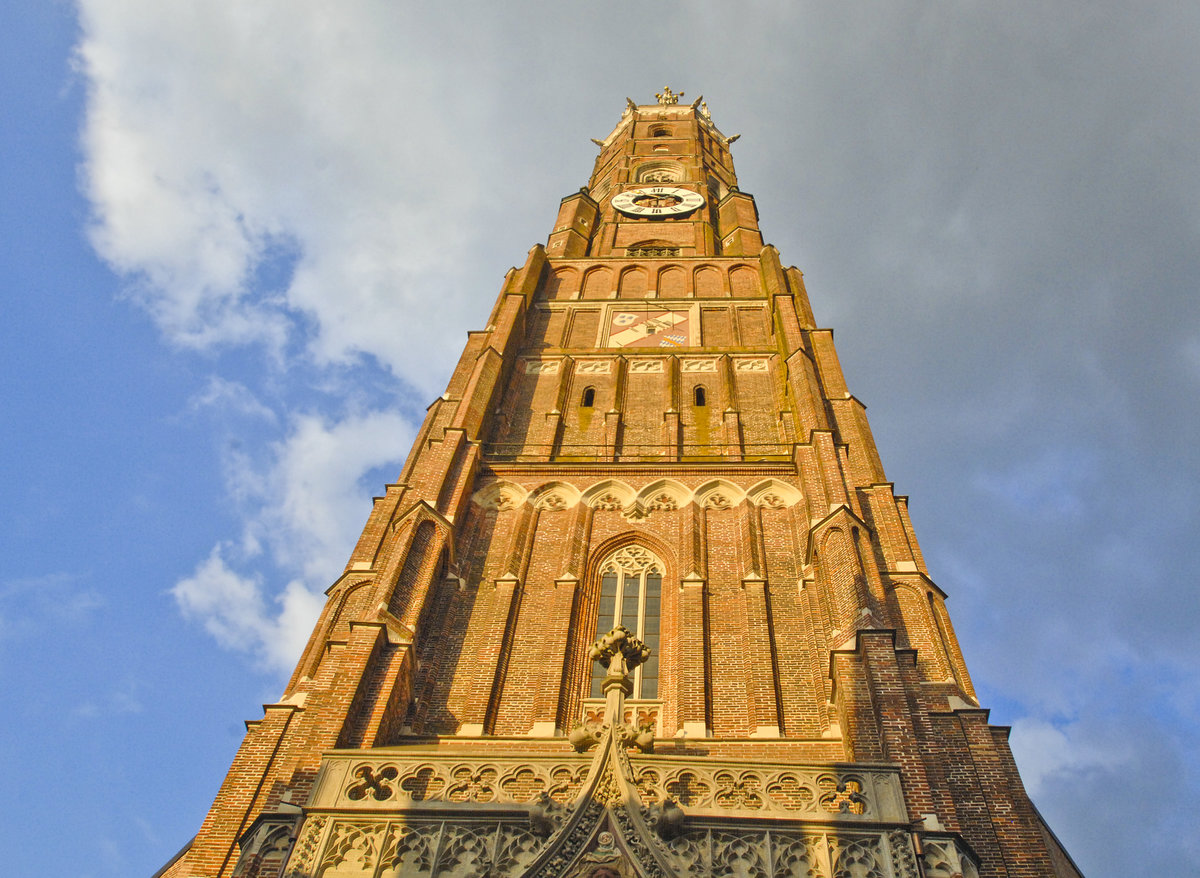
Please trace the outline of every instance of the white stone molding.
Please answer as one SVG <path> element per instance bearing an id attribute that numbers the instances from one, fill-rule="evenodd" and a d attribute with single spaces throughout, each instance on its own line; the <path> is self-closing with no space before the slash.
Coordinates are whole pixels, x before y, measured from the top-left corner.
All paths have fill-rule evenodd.
<path id="1" fill-rule="evenodd" d="M 665 373 L 665 364 L 663 359 L 654 359 L 652 360 L 631 360 L 629 363 L 629 370 L 631 374 Z"/>
<path id="2" fill-rule="evenodd" d="M 562 360 L 534 360 L 526 361 L 525 366 L 525 374 L 542 374 L 553 375 L 558 373 Z"/>
<path id="3" fill-rule="evenodd" d="M 611 374 L 611 360 L 605 360 L 577 360 L 575 370 L 576 374 Z"/>

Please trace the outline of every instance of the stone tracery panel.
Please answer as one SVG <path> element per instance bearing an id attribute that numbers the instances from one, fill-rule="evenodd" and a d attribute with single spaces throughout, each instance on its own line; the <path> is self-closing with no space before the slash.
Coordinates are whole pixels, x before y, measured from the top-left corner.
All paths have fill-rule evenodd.
<path id="1" fill-rule="evenodd" d="M 419 803 L 497 804 L 528 803 L 544 793 L 557 802 L 565 803 L 573 799 L 581 787 L 587 768 L 586 761 L 535 761 L 513 758 L 478 763 L 432 758 L 403 762 L 388 759 L 358 760 L 339 759 L 327 761 L 329 782 L 322 785 L 316 799 L 330 807 L 353 809 L 376 807 L 382 802 L 395 807 L 407 807 Z"/>
<path id="2" fill-rule="evenodd" d="M 612 782 L 594 795 L 616 809 L 611 813 L 626 844 L 632 845 L 649 874 L 704 875 L 752 875 L 771 878 L 916 878 L 915 858 L 908 832 L 893 827 L 907 822 L 896 767 L 869 764 L 841 767 L 720 760 L 699 765 L 685 757 L 634 754 L 625 762 L 635 796 L 628 807 Z M 526 874 L 554 837 L 554 828 L 575 806 L 588 827 L 602 818 L 600 801 L 578 799 L 592 762 L 585 757 L 561 758 L 548 752 L 466 761 L 451 754 L 426 753 L 408 761 L 386 752 L 371 758 L 352 753 L 327 756 L 304 824 L 290 862 L 289 878 L 346 878 L 416 876 L 470 878 L 515 878 Z M 651 827 L 658 807 L 669 798 L 687 814 L 683 832 L 668 841 L 637 836 L 625 807 L 640 808 Z M 925 861 L 933 874 L 949 865 L 974 866 L 948 838 L 933 837 Z M 581 825 L 582 833 L 575 842 L 562 841 L 556 855 L 541 866 L 554 876 L 570 872 L 592 831 Z M 635 566 L 645 562 L 634 553 L 622 561 Z M 665 874 L 652 866 L 655 858 L 671 867 Z M 848 799 L 856 800 L 862 808 L 844 807 Z"/>
<path id="3" fill-rule="evenodd" d="M 288 875 L 293 877 L 310 876 L 326 878 L 431 878 L 438 875 L 447 878 L 514 878 L 523 874 L 545 841 L 514 820 L 462 822 L 417 820 L 346 821 L 334 819 L 331 823 L 319 861 L 311 869 L 306 858 L 294 856 Z"/>
<path id="4" fill-rule="evenodd" d="M 713 814 L 743 812 L 857 820 L 903 819 L 903 806 L 892 770 L 842 772 L 787 766 L 727 766 L 709 767 L 689 763 L 673 764 L 649 758 L 640 758 L 634 761 L 639 789 L 645 804 L 649 805 L 665 796 L 675 798 L 692 813 Z"/>
<path id="5" fill-rule="evenodd" d="M 698 876 L 733 875 L 761 878 L 913 878 L 917 876 L 910 840 L 904 832 L 851 835 L 789 830 L 730 829 L 714 828 L 691 829 L 666 844 L 680 875 Z"/>

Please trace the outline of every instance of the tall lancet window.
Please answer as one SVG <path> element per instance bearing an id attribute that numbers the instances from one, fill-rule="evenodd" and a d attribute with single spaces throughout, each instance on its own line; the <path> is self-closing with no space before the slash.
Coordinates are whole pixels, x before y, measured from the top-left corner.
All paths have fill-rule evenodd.
<path id="1" fill-rule="evenodd" d="M 650 659 L 634 671 L 632 698 L 655 699 L 658 695 L 661 590 L 664 564 L 643 546 L 631 545 L 619 549 L 600 566 L 601 582 L 599 612 L 597 618 L 596 637 L 605 634 L 619 624 L 633 632 L 652 650 Z M 604 697 L 600 686 L 607 671 L 598 663 L 593 663 L 590 696 L 594 698 Z"/>

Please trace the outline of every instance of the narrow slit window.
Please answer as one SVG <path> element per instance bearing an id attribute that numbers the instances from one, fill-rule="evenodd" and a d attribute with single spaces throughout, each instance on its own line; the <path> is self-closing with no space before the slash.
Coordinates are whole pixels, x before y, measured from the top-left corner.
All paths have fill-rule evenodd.
<path id="1" fill-rule="evenodd" d="M 602 566 L 600 597 L 596 628 L 596 638 L 609 632 L 614 626 L 621 625 L 631 631 L 651 649 L 651 657 L 633 672 L 633 699 L 657 699 L 658 693 L 661 600 L 663 566 L 650 552 L 638 545 L 621 548 Z M 602 683 L 608 670 L 599 663 L 593 663 L 589 697 L 603 698 Z"/>
<path id="2" fill-rule="evenodd" d="M 702 407 L 706 406 L 706 391 L 704 387 L 698 384 L 694 389 L 694 405 L 698 407 Z"/>
<path id="3" fill-rule="evenodd" d="M 583 392 L 580 405 L 585 408 L 590 408 L 594 406 L 595 394 L 595 389 L 592 387 L 587 387 Z"/>

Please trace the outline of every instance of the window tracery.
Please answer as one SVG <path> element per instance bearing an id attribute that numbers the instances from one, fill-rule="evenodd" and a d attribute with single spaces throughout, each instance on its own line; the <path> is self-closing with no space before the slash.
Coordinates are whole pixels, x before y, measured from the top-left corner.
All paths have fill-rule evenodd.
<path id="1" fill-rule="evenodd" d="M 635 172 L 635 183 L 652 183 L 669 184 L 684 181 L 684 169 L 679 163 L 665 160 L 658 160 L 644 163 L 638 166 Z"/>
<path id="2" fill-rule="evenodd" d="M 601 584 L 596 629 L 597 639 L 620 624 L 634 633 L 651 651 L 651 658 L 634 670 L 632 699 L 656 699 L 658 694 L 660 614 L 664 565 L 651 551 L 639 545 L 629 545 L 617 550 L 600 565 Z M 601 685 L 606 670 L 598 663 L 592 667 L 590 698 L 602 697 Z"/>
<path id="3" fill-rule="evenodd" d="M 628 248 L 626 256 L 635 258 L 642 257 L 676 257 L 681 255 L 681 248 L 677 247 L 663 246 L 639 246 Z"/>

